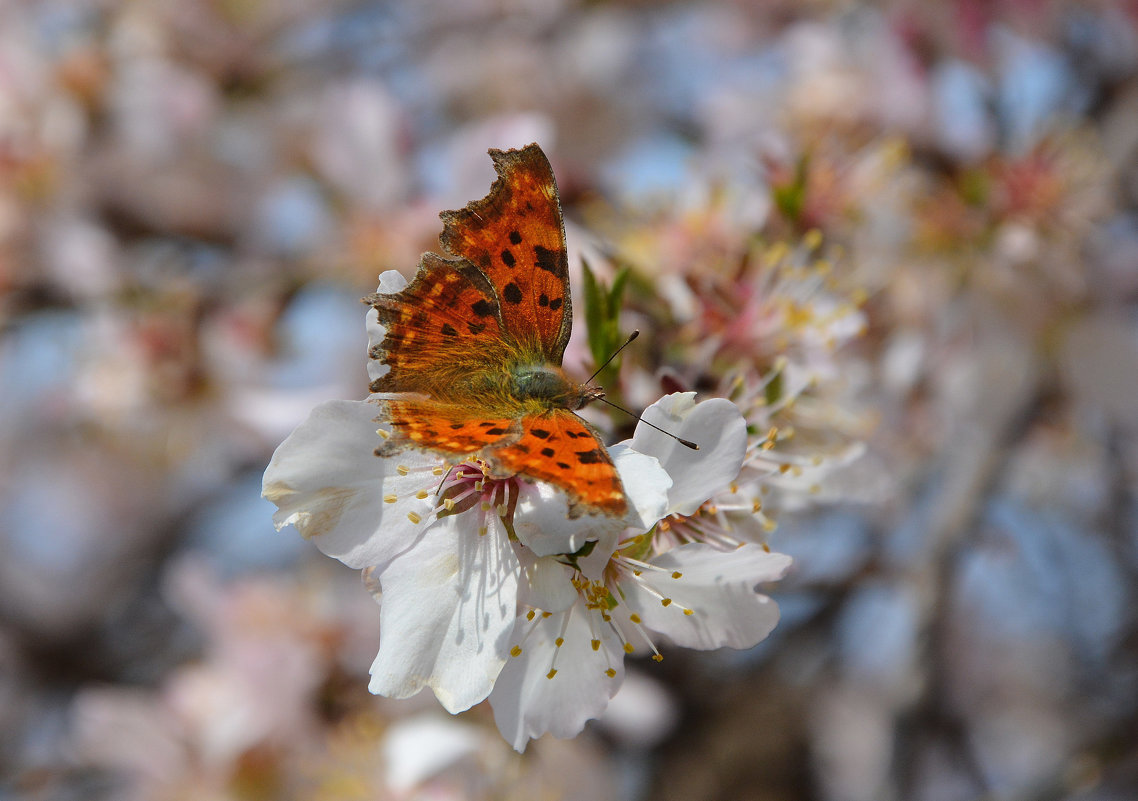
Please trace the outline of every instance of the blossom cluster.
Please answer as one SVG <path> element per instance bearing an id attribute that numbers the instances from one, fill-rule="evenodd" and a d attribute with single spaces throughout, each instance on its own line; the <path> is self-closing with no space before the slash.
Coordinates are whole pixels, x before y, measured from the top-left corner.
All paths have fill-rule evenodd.
<path id="1" fill-rule="evenodd" d="M 290 524 L 327 554 L 361 570 L 381 607 L 381 644 L 371 671 L 372 692 L 402 699 L 429 687 L 447 710 L 456 714 L 488 698 L 500 731 L 518 750 L 546 732 L 569 738 L 604 710 L 624 679 L 624 656 L 639 652 L 661 661 L 660 642 L 700 649 L 751 647 L 766 637 L 778 622 L 777 605 L 756 588 L 783 575 L 791 559 L 730 534 L 730 526 L 704 524 L 723 518 L 712 497 L 733 493 L 749 447 L 745 419 L 734 403 L 721 397 L 697 403 L 690 392 L 670 394 L 648 407 L 642 420 L 700 445 L 695 451 L 642 422 L 631 439 L 609 449 L 627 495 L 629 511 L 623 519 L 594 514 L 572 519 L 562 490 L 520 477 L 497 478 L 478 460 L 452 462 L 420 450 L 379 457 L 375 449 L 391 431 L 378 425 L 385 397 L 324 403 L 277 449 L 264 477 L 264 496 L 279 507 L 274 519 L 278 527 Z M 399 291 L 406 279 L 392 270 L 381 277 L 380 292 Z M 374 345 L 385 333 L 370 312 L 369 328 Z"/>

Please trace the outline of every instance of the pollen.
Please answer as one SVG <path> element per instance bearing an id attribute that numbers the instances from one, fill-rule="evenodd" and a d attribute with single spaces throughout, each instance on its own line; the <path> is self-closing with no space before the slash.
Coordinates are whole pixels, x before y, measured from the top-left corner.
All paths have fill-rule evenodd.
<path id="1" fill-rule="evenodd" d="M 671 578 L 676 579 L 677 579 L 681 578 L 683 574 L 679 571 L 675 571 L 671 574 Z"/>
<path id="2" fill-rule="evenodd" d="M 616 673 L 614 669 L 613 668 L 609 668 L 605 671 L 605 675 L 611 678 L 615 677 Z"/>
<path id="3" fill-rule="evenodd" d="M 486 526 L 481 526 L 478 532 L 480 537 L 485 536 L 488 532 L 488 527 Z"/>
<path id="4" fill-rule="evenodd" d="M 421 516 L 416 513 L 412 511 L 407 513 L 407 517 L 410 522 L 414 524 L 417 524 L 421 522 Z"/>
<path id="5" fill-rule="evenodd" d="M 396 503 L 398 499 L 396 495 L 388 493 L 390 494 L 384 494 L 383 498 L 384 502 L 391 504 Z"/>
<path id="6" fill-rule="evenodd" d="M 546 611 L 542 611 L 541 614 L 543 618 L 547 618 L 551 616 L 553 612 Z"/>
<path id="7" fill-rule="evenodd" d="M 531 609 L 527 612 L 526 616 L 527 620 L 528 620 L 532 621 L 536 615 L 535 611 Z"/>
<path id="8" fill-rule="evenodd" d="M 390 432 L 384 429 L 377 429 L 377 433 L 381 438 L 386 440 L 390 438 Z"/>
<path id="9" fill-rule="evenodd" d="M 438 476 L 443 475 L 444 471 L 442 465 L 434 467 L 432 471 L 433 475 Z"/>
<path id="10" fill-rule="evenodd" d="M 560 637 L 558 637 L 555 641 L 555 646 L 559 648 L 563 646 L 564 642 L 564 638 Z"/>
<path id="11" fill-rule="evenodd" d="M 636 624 L 640 624 L 642 622 L 640 616 L 634 613 L 629 616 L 630 621 Z"/>
<path id="12" fill-rule="evenodd" d="M 693 610 L 689 608 L 685 608 L 683 611 L 684 614 L 689 616 L 694 614 Z"/>
<path id="13" fill-rule="evenodd" d="M 624 652 L 631 654 L 634 650 L 633 644 L 626 642 L 623 647 Z"/>
<path id="14" fill-rule="evenodd" d="M 416 493 L 416 498 L 422 500 L 427 498 L 429 494 L 426 490 L 422 489 Z"/>
<path id="15" fill-rule="evenodd" d="M 546 675 L 546 679 L 550 679 L 554 678 L 557 673 L 557 669 L 556 668 L 552 668 Z"/>
<path id="16" fill-rule="evenodd" d="M 660 600 L 663 607 L 667 607 L 671 605 L 673 599 L 669 598 L 664 598 Z"/>
<path id="17" fill-rule="evenodd" d="M 521 655 L 522 651 L 519 645 L 514 645 L 509 652 L 512 657 L 517 657 Z"/>
<path id="18" fill-rule="evenodd" d="M 598 651 L 602 642 L 598 639 L 592 639 L 591 642 L 591 646 L 594 651 Z"/>
<path id="19" fill-rule="evenodd" d="M 443 505 L 446 511 L 453 511 L 457 503 L 451 498 L 445 498 L 443 501 Z"/>
<path id="20" fill-rule="evenodd" d="M 396 466 L 396 471 L 402 476 L 406 476 L 410 473 L 410 469 L 405 465 L 400 464 Z"/>
<path id="21" fill-rule="evenodd" d="M 662 654 L 656 653 L 651 657 L 653 661 L 658 662 L 656 663 L 662 662 L 664 658 Z"/>

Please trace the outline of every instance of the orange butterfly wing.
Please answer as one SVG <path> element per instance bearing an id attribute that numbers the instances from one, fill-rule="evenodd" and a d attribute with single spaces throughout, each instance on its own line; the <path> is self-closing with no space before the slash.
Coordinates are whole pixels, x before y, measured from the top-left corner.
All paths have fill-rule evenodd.
<path id="1" fill-rule="evenodd" d="M 572 314 L 563 220 L 553 171 L 545 155 L 535 143 L 518 150 L 489 150 L 498 175 L 488 195 L 460 210 L 443 212 L 444 230 L 440 240 L 448 252 L 468 260 L 488 279 L 496 294 L 506 332 L 530 352 L 536 346 L 547 361 L 559 366 L 571 332 Z"/>
<path id="2" fill-rule="evenodd" d="M 558 409 L 544 414 L 527 417 L 522 420 L 522 434 L 517 441 L 493 451 L 493 458 L 501 468 L 510 473 L 517 473 L 569 489 L 569 516 L 574 519 L 583 510 L 594 510 L 617 516 L 625 514 L 627 503 L 620 479 L 605 447 L 588 424 L 570 411 Z"/>
<path id="3" fill-rule="evenodd" d="M 379 321 L 386 329 L 385 339 L 368 355 L 387 364 L 391 370 L 371 384 L 372 392 L 422 392 L 437 398 L 461 390 L 461 379 L 469 376 L 471 371 L 508 358 L 508 347 L 503 338 L 501 321 L 493 291 L 484 276 L 463 260 L 449 260 L 432 253 L 425 253 L 421 258 L 419 270 L 412 282 L 399 292 L 390 294 L 376 293 L 363 299 L 377 310 Z"/>
<path id="4" fill-rule="evenodd" d="M 477 414 L 477 410 L 451 403 L 440 402 L 426 398 L 409 397 L 387 400 L 383 405 L 380 420 L 391 424 L 394 435 L 376 450 L 380 456 L 391 455 L 409 444 L 448 455 L 460 455 L 466 458 L 490 458 L 491 454 L 484 451 L 518 441 L 522 435 L 522 426 L 514 418 L 490 418 Z"/>

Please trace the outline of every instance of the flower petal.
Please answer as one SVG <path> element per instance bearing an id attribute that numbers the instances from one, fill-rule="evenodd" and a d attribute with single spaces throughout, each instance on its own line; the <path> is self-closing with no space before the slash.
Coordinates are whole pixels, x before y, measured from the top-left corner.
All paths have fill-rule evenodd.
<path id="1" fill-rule="evenodd" d="M 506 659 L 509 638 L 516 618 L 518 562 L 504 530 L 498 525 L 489 525 L 487 533 L 481 535 L 458 516 L 445 517 L 431 527 L 415 547 L 392 561 L 378 577 L 382 593 L 380 650 L 371 668 L 371 692 L 394 698 L 406 698 L 430 686 L 441 704 L 451 713 L 460 712 L 487 697 Z"/>
<path id="2" fill-rule="evenodd" d="M 581 601 L 567 611 L 546 617 L 538 616 L 532 622 L 519 619 L 514 638 L 520 645 L 520 653 L 508 660 L 490 697 L 496 723 L 502 735 L 517 751 L 524 751 L 528 741 L 548 732 L 561 739 L 579 734 L 587 721 L 601 714 L 624 679 L 623 648 L 609 626 L 601 621 L 598 613 L 588 611 Z"/>
<path id="3" fill-rule="evenodd" d="M 674 481 L 669 494 L 670 514 L 692 515 L 704 501 L 730 484 L 737 476 L 742 465 L 747 445 L 746 422 L 734 403 L 722 398 L 714 398 L 696 404 L 692 392 L 667 395 L 646 409 L 642 417 L 646 421 L 699 445 L 699 450 L 692 450 L 670 437 L 643 424 L 637 426 L 630 445 L 636 451 L 656 457 Z"/>
<path id="4" fill-rule="evenodd" d="M 757 583 L 779 579 L 792 562 L 789 556 L 768 552 L 759 545 L 747 544 L 731 551 L 722 551 L 701 543 L 683 545 L 655 557 L 649 562 L 657 570 L 643 570 L 636 581 L 625 581 L 621 585 L 628 608 L 639 616 L 644 626 L 667 636 L 678 645 L 704 650 L 722 647 L 749 648 L 765 638 L 778 622 L 778 607 L 771 599 L 755 591 Z"/>
<path id="5" fill-rule="evenodd" d="M 609 448 L 610 454 L 621 478 L 630 507 L 629 514 L 623 522 L 625 526 L 646 530 L 668 514 L 668 495 L 673 485 L 673 479 L 658 459 L 629 446 L 627 441 Z"/>
<path id="6" fill-rule="evenodd" d="M 275 451 L 263 479 L 263 496 L 278 507 L 273 519 L 278 530 L 291 523 L 325 553 L 354 567 L 381 566 L 414 543 L 431 519 L 431 500 L 417 496 L 439 460 L 416 452 L 401 454 L 398 460 L 377 458 L 372 449 L 378 443 L 375 405 L 364 401 L 331 401 L 314 408 L 308 419 L 295 429 Z"/>

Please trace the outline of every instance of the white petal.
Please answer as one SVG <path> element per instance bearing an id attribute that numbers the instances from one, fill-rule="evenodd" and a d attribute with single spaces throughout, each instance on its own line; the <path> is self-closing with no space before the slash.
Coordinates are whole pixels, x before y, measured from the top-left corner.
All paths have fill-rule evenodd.
<path id="1" fill-rule="evenodd" d="M 518 555 L 521 566 L 521 575 L 518 593 L 519 607 L 531 607 L 550 612 L 561 612 L 569 608 L 577 601 L 578 593 L 572 582 L 572 569 L 553 557 L 546 556 L 538 557 L 528 549 L 520 549 Z"/>
<path id="2" fill-rule="evenodd" d="M 651 564 L 659 570 L 644 570 L 638 579 L 655 593 L 633 580 L 621 582 L 628 608 L 640 616 L 644 626 L 666 635 L 678 645 L 704 650 L 722 647 L 749 648 L 765 638 L 778 622 L 778 607 L 771 599 L 755 591 L 756 584 L 781 578 L 792 561 L 789 556 L 765 551 L 761 546 L 748 544 L 731 551 L 721 551 L 704 544 L 687 544 L 652 558 Z M 684 608 L 692 610 L 692 614 L 684 614 Z M 666 606 L 660 598 L 670 599 Z"/>
<path id="3" fill-rule="evenodd" d="M 298 426 L 275 451 L 263 479 L 263 496 L 279 507 L 273 518 L 277 529 L 293 524 L 302 536 L 312 539 L 322 551 L 354 567 L 382 565 L 412 544 L 430 521 L 431 500 L 416 497 L 423 484 L 431 479 L 431 470 L 438 460 L 413 451 L 394 459 L 377 458 L 373 450 L 381 441 L 376 432 L 376 406 L 365 401 L 332 401 L 316 407 L 305 422 Z"/>
<path id="4" fill-rule="evenodd" d="M 619 641 L 596 613 L 587 612 L 580 601 L 567 611 L 531 621 L 519 618 L 515 637 L 520 643 L 521 653 L 509 659 L 490 697 L 496 723 L 502 735 L 517 751 L 524 751 L 528 741 L 548 732 L 557 737 L 573 737 L 581 731 L 587 721 L 600 715 L 624 679 L 623 650 Z M 558 638 L 564 639 L 560 648 L 556 644 Z"/>
<path id="5" fill-rule="evenodd" d="M 670 437 L 643 424 L 638 425 L 630 445 L 636 451 L 656 457 L 674 481 L 669 495 L 670 513 L 692 515 L 704 501 L 730 484 L 738 474 L 744 458 L 747 444 L 746 423 L 737 407 L 725 398 L 715 398 L 695 404 L 693 392 L 666 395 L 644 411 L 643 419 L 669 432 L 700 445 L 698 450 L 690 449 Z"/>
<path id="6" fill-rule="evenodd" d="M 369 353 L 372 348 L 381 344 L 386 334 L 386 328 L 379 323 L 377 311 L 372 307 L 365 315 L 365 324 L 368 335 Z M 378 294 L 394 294 L 406 287 L 408 282 L 402 274 L 394 270 L 388 270 L 381 274 L 379 278 Z M 367 366 L 369 380 L 374 381 L 386 374 L 390 370 L 390 366 L 378 359 L 368 359 Z"/>
<path id="7" fill-rule="evenodd" d="M 606 534 L 614 534 L 624 528 L 624 521 L 603 515 L 584 515 L 571 520 L 568 515 L 568 503 L 564 492 L 547 483 L 541 482 L 529 483 L 522 483 L 514 518 L 514 530 L 519 540 L 539 556 L 573 553 L 583 547 L 589 539 L 597 540 Z"/>
<path id="8" fill-rule="evenodd" d="M 432 716 L 423 716 L 406 720 L 396 721 L 386 732 L 383 742 L 383 750 L 388 788 L 399 794 L 404 794 L 448 769 L 478 754 L 479 744 L 485 735 L 480 728 L 451 719 L 445 719 Z"/>
<path id="9" fill-rule="evenodd" d="M 629 447 L 629 442 L 623 442 L 608 449 L 621 479 L 630 507 L 629 513 L 624 522 L 625 526 L 646 530 L 668 514 L 668 494 L 673 485 L 673 479 L 657 459 Z"/>
<path id="10" fill-rule="evenodd" d="M 504 663 L 516 615 L 518 563 L 504 530 L 493 524 L 483 536 L 462 523 L 463 514 L 444 518 L 430 528 L 414 548 L 393 561 L 379 576 L 382 593 L 380 649 L 372 668 L 371 692 L 398 699 L 414 695 L 425 686 L 431 688 L 442 705 L 452 714 L 466 709 L 487 697 Z"/>

